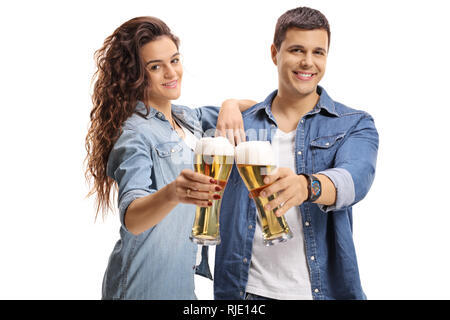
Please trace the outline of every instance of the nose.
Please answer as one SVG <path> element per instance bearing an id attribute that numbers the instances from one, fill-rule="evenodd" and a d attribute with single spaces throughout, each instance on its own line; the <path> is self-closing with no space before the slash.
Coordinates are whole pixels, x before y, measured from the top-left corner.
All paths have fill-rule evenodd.
<path id="1" fill-rule="evenodd" d="M 164 73 L 165 78 L 170 79 L 172 79 L 175 75 L 176 77 L 176 72 L 173 66 L 171 65 L 167 65 L 165 69 L 165 75 Z"/>
<path id="2" fill-rule="evenodd" d="M 300 62 L 301 67 L 306 68 L 307 68 L 311 67 L 313 63 L 312 62 L 312 54 L 308 52 L 302 58 Z"/>

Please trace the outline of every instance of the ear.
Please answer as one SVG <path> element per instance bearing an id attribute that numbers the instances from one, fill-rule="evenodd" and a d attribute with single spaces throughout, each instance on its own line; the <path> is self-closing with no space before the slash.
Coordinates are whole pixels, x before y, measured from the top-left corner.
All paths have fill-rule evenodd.
<path id="1" fill-rule="evenodd" d="M 272 44 L 270 49 L 271 51 L 271 57 L 274 64 L 277 65 L 277 53 L 278 53 L 276 48 L 274 44 Z"/>

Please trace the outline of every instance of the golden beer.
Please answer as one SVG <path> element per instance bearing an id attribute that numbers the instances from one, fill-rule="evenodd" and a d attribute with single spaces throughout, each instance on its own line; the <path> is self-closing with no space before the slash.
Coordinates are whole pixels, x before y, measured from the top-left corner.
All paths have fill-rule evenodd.
<path id="1" fill-rule="evenodd" d="M 265 205 L 276 198 L 276 194 L 268 197 L 261 197 L 260 192 L 270 185 L 265 185 L 263 181 L 266 175 L 270 174 L 276 167 L 273 160 L 267 159 L 273 156 L 267 154 L 271 149 L 271 144 L 267 145 L 255 144 L 253 140 L 250 142 L 244 142 L 244 144 L 253 143 L 251 148 L 244 151 L 247 147 L 240 144 L 236 150 L 237 162 L 237 166 L 239 173 L 251 195 L 255 203 L 259 215 L 263 237 L 264 244 L 268 246 L 280 242 L 286 241 L 292 237 L 292 234 L 284 216 L 278 217 L 275 214 L 278 208 L 270 210 L 263 209 Z M 258 151 L 253 148 L 261 149 L 261 156 L 257 160 L 255 156 Z M 238 162 L 254 162 L 259 164 L 244 164 Z M 248 153 L 246 159 L 243 153 L 244 152 Z M 260 165 L 264 162 L 269 163 L 266 165 Z"/>
<path id="2" fill-rule="evenodd" d="M 218 200 L 211 199 L 212 205 L 211 207 L 197 207 L 196 210 L 195 218 L 190 239 L 196 243 L 206 245 L 216 245 L 220 243 L 219 220 L 222 198 Z M 218 194 L 222 197 L 234 162 L 234 150 L 230 143 L 231 149 L 229 147 L 227 152 L 218 152 L 224 150 L 216 150 L 217 153 L 228 153 L 228 155 L 209 155 L 196 153 L 194 157 L 194 168 L 196 172 L 204 174 L 211 177 L 216 180 L 222 189 Z"/>

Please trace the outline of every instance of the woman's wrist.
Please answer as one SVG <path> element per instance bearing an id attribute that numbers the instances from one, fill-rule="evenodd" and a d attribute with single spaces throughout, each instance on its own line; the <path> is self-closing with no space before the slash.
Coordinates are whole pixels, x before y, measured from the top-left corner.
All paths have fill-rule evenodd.
<path id="1" fill-rule="evenodd" d="M 174 180 L 174 181 L 170 183 L 165 187 L 160 190 L 166 189 L 167 190 L 163 190 L 167 193 L 166 198 L 170 204 L 175 206 L 176 205 L 180 203 L 180 200 L 177 194 L 176 190 L 176 180 Z"/>

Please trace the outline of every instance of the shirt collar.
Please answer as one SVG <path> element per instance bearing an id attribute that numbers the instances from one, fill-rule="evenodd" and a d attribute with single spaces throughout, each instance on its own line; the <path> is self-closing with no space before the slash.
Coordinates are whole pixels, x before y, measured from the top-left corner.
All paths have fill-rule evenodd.
<path id="1" fill-rule="evenodd" d="M 317 86 L 317 92 L 320 97 L 318 103 L 314 107 L 308 114 L 312 114 L 319 113 L 322 109 L 326 110 L 330 114 L 339 117 L 339 115 L 336 110 L 334 101 L 331 99 L 323 87 Z M 256 111 L 258 111 L 264 108 L 269 118 L 273 118 L 271 111 L 271 107 L 273 100 L 276 96 L 279 90 L 274 90 L 265 100 L 255 107 Z"/>
<path id="2" fill-rule="evenodd" d="M 314 108 L 315 110 L 316 108 L 320 111 L 321 109 L 325 109 L 329 114 L 339 117 L 340 115 L 337 113 L 334 101 L 331 98 L 323 87 L 319 86 L 317 88 L 317 92 L 320 96 L 318 103 Z"/>
<path id="3" fill-rule="evenodd" d="M 138 101 L 135 108 L 135 112 L 143 116 L 145 116 L 146 119 L 149 119 L 155 116 L 157 112 L 157 110 L 151 107 L 148 108 L 150 109 L 147 115 L 147 108 L 145 104 L 141 101 Z"/>
<path id="4" fill-rule="evenodd" d="M 158 112 L 158 110 L 150 106 L 149 107 L 149 112 L 147 116 L 147 108 L 145 104 L 141 101 L 138 101 L 135 108 L 135 112 L 138 113 L 142 114 L 144 116 L 148 119 L 149 119 L 155 116 Z M 184 109 L 180 106 L 172 104 L 172 113 L 174 113 L 177 117 L 183 119 L 181 120 L 187 121 L 186 117 L 186 113 Z"/>

